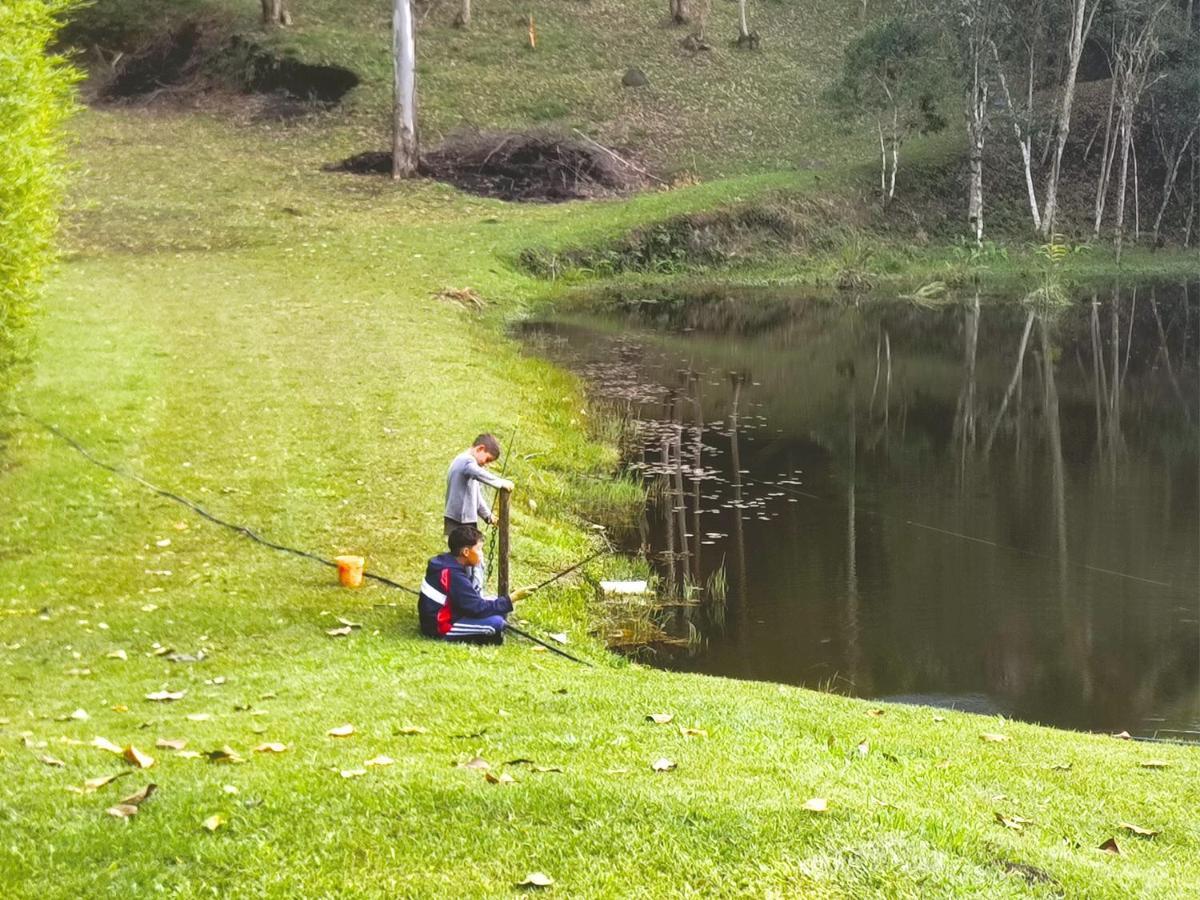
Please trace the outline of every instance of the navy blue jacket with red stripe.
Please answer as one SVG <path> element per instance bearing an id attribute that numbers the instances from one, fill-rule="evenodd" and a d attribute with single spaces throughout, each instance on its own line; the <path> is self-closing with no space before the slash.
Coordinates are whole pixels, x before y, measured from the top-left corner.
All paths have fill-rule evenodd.
<path id="1" fill-rule="evenodd" d="M 450 553 L 443 553 L 430 560 L 420 592 L 418 607 L 421 629 L 426 636 L 436 637 L 446 634 L 456 620 L 465 618 L 476 619 L 494 615 L 505 615 L 513 610 L 513 604 L 506 595 L 492 599 L 483 597 L 473 583 L 469 570 Z"/>

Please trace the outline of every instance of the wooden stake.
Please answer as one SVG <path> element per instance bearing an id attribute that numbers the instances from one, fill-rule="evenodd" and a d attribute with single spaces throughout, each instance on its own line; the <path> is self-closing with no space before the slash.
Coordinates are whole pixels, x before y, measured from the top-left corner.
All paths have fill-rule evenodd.
<path id="1" fill-rule="evenodd" d="M 498 596 L 507 596 L 509 592 L 509 562 L 510 542 L 509 537 L 510 503 L 511 493 L 506 490 L 500 490 L 498 494 L 499 508 L 499 551 L 497 592 Z"/>

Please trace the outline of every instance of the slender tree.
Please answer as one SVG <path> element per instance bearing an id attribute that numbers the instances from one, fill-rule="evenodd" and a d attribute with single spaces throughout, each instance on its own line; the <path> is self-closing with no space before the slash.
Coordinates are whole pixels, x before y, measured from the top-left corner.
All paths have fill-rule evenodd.
<path id="1" fill-rule="evenodd" d="M 1056 103 L 1056 119 L 1054 125 L 1054 140 L 1050 171 L 1047 177 L 1044 208 L 1041 217 L 1041 229 L 1043 236 L 1053 235 L 1058 203 L 1058 191 L 1062 173 L 1062 162 L 1070 130 L 1079 65 L 1094 21 L 1102 0 L 1068 0 L 1070 13 L 1064 48 L 1064 75 L 1061 82 Z"/>
<path id="2" fill-rule="evenodd" d="M 1041 78 L 1051 17 L 1047 13 L 1046 0 L 1009 0 L 1005 28 L 990 44 L 998 82 L 1004 98 L 1004 109 L 1021 153 L 1028 202 L 1035 232 L 1041 231 L 1041 214 L 1033 170 L 1034 140 L 1038 133 L 1037 89 Z"/>
<path id="3" fill-rule="evenodd" d="M 847 116 L 870 118 L 878 138 L 880 161 L 880 193 L 885 206 L 894 199 L 901 146 L 906 136 L 914 130 L 937 130 L 944 124 L 936 112 L 935 98 L 944 83 L 945 69 L 940 65 L 930 34 L 914 20 L 898 17 L 876 22 L 846 48 L 840 77 L 827 93 L 826 100 Z"/>
<path id="4" fill-rule="evenodd" d="M 290 26 L 292 22 L 291 15 L 287 8 L 286 0 L 260 0 L 263 24 L 270 26 Z"/>
<path id="5" fill-rule="evenodd" d="M 1163 25 L 1167 20 L 1166 14 L 1172 0 L 1117 0 L 1114 4 L 1117 18 L 1114 77 L 1117 87 L 1118 138 L 1120 153 L 1115 230 L 1115 246 L 1119 261 L 1124 241 L 1126 204 L 1130 162 L 1135 140 L 1135 115 L 1147 89 L 1162 76 L 1154 72 L 1154 65 L 1162 51 Z"/>
<path id="6" fill-rule="evenodd" d="M 393 179 L 413 177 L 417 171 L 419 158 L 416 122 L 416 91 L 414 22 L 411 0 L 394 0 L 393 21 L 394 93 L 392 172 Z"/>
<path id="7" fill-rule="evenodd" d="M 1173 36 L 1165 65 L 1161 69 L 1162 77 L 1149 91 L 1151 128 L 1162 166 L 1163 178 L 1160 200 L 1153 226 L 1153 240 L 1158 244 L 1165 214 L 1175 196 L 1179 175 L 1185 163 L 1190 161 L 1200 139 L 1200 59 L 1200 41 L 1188 26 L 1186 18 L 1183 33 Z"/>
<path id="8" fill-rule="evenodd" d="M 931 8 L 934 24 L 939 27 L 953 63 L 961 94 L 968 147 L 968 222 L 977 244 L 981 244 L 984 232 L 983 157 L 991 112 L 990 91 L 994 76 L 995 61 L 992 48 L 1008 12 L 1002 0 L 942 0 Z"/>
<path id="9" fill-rule="evenodd" d="M 466 29 L 470 27 L 471 23 L 471 0 L 461 0 L 461 5 L 460 10 L 456 15 L 454 22 L 455 27 Z"/>

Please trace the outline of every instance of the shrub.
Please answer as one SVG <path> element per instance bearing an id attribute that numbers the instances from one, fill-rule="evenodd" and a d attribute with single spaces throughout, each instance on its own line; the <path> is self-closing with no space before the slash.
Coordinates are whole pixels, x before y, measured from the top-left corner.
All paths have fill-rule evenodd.
<path id="1" fill-rule="evenodd" d="M 73 0 L 4 0 L 0 5 L 0 181 L 0 386 L 3 382 L 5 365 L 15 354 L 21 327 L 42 285 L 47 268 L 53 260 L 53 239 L 57 223 L 57 210 L 63 184 L 63 124 L 75 106 L 73 87 L 78 75 L 64 57 L 46 51 Z"/>

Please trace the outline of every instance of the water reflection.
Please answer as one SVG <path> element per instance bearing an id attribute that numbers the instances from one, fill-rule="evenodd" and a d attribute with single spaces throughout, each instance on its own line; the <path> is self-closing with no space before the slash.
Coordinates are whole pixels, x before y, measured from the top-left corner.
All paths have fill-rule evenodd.
<path id="1" fill-rule="evenodd" d="M 729 577 L 726 604 L 681 606 L 675 621 L 693 637 L 691 653 L 659 654 L 667 665 L 727 675 L 826 686 L 862 695 L 919 697 L 1073 727 L 1181 734 L 1200 731 L 1200 453 L 1198 449 L 1200 318 L 1196 285 L 1137 284 L 1096 291 L 1063 311 L 1036 309 L 977 295 L 929 309 L 908 302 L 807 300 L 781 294 L 640 297 L 622 301 L 618 317 L 557 322 L 537 328 L 543 351 L 581 370 L 599 393 L 637 408 L 642 456 L 633 462 L 656 487 L 644 538 L 673 596 L 694 601 L 715 572 Z"/>

